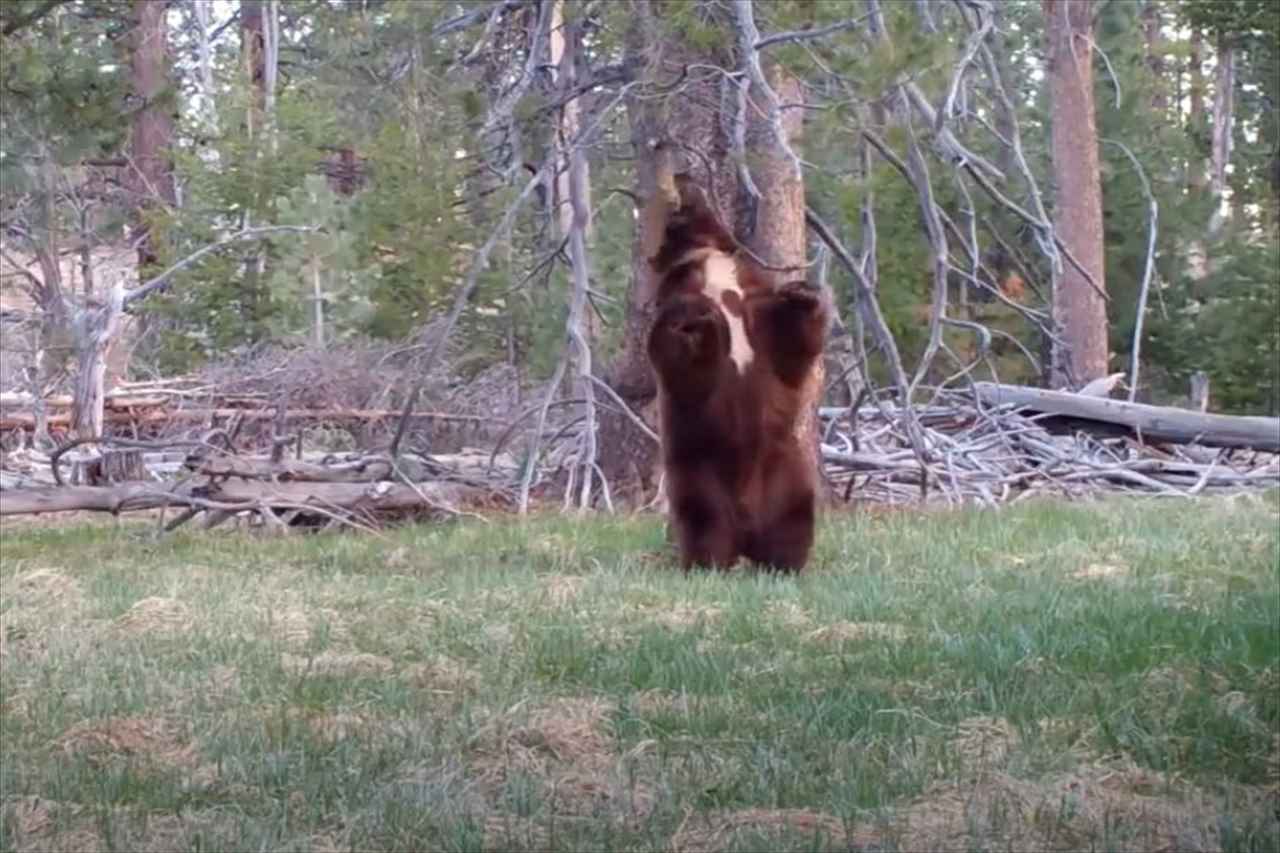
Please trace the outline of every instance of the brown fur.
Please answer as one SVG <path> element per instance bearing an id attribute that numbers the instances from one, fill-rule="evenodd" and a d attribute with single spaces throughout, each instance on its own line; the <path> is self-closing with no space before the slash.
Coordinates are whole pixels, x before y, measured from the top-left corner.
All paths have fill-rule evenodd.
<path id="1" fill-rule="evenodd" d="M 743 557 L 777 570 L 799 571 L 807 561 L 814 537 L 817 473 L 811 449 L 797 437 L 795 427 L 803 405 L 802 385 L 824 346 L 831 311 L 818 291 L 797 280 L 773 289 L 766 272 L 745 257 L 708 206 L 700 190 L 685 179 L 680 181 L 681 207 L 667 216 L 662 245 L 651 261 L 658 278 L 655 323 L 648 340 L 648 352 L 657 375 L 667 494 L 682 565 L 727 568 Z M 706 295 L 705 249 L 718 250 L 734 257 L 741 298 L 731 292 L 724 297 L 725 309 L 742 318 L 753 357 L 742 371 L 730 357 L 730 326 L 722 309 Z"/>

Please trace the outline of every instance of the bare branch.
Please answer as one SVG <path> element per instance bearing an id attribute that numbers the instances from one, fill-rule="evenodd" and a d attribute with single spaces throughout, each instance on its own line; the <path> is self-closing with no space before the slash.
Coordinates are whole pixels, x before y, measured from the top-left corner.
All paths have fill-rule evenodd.
<path id="1" fill-rule="evenodd" d="M 801 161 L 790 145 L 782 126 L 780 99 L 765 77 L 756 45 L 761 39 L 754 17 L 753 0 L 734 0 L 735 20 L 740 61 L 753 86 L 757 88 L 766 105 L 766 116 L 776 142 L 791 163 L 796 176 L 802 175 Z"/>
<path id="2" fill-rule="evenodd" d="M 526 0 L 498 0 L 489 6 L 480 6 L 459 15 L 435 27 L 429 35 L 433 38 L 438 38 L 470 27 L 483 20 L 487 20 L 506 11 L 525 5 Z"/>
<path id="3" fill-rule="evenodd" d="M 1135 401 L 1138 388 L 1141 344 L 1147 300 L 1152 279 L 1158 223 L 1158 204 L 1141 164 L 1129 148 L 1121 142 L 1102 138 L 1102 143 L 1116 146 L 1128 157 L 1138 176 L 1148 203 L 1148 232 L 1147 251 L 1136 309 L 1135 324 L 1132 343 L 1128 398 L 1130 402 Z"/>
<path id="4" fill-rule="evenodd" d="M 836 32 L 854 28 L 870 17 L 870 13 L 866 13 L 855 18 L 820 27 L 803 30 L 780 32 L 757 40 L 754 44 L 755 51 L 761 51 L 768 47 L 785 42 L 796 42 L 821 38 Z"/>
<path id="5" fill-rule="evenodd" d="M 125 308 L 153 293 L 167 287 L 169 280 L 173 275 L 190 266 L 206 255 L 233 243 L 247 241 L 255 241 L 272 234 L 285 232 L 300 233 L 312 233 L 318 230 L 318 226 L 302 226 L 279 225 L 256 227 L 243 229 L 214 243 L 207 245 L 179 261 L 161 273 L 140 286 L 124 293 L 123 304 Z"/>

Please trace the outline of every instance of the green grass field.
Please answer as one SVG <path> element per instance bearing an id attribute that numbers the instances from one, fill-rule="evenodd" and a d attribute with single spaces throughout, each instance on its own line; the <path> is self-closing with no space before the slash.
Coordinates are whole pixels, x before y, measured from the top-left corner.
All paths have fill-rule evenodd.
<path id="1" fill-rule="evenodd" d="M 799 578 L 678 573 L 664 557 L 658 519 L 564 518 L 411 527 L 376 537 L 346 534 L 276 539 L 220 531 L 157 539 L 146 525 L 4 526 L 0 537 L 0 851 L 536 850 L 1232 850 L 1280 850 L 1280 503 L 1274 495 L 1228 500 L 1035 504 L 1001 510 L 828 516 L 812 568 Z"/>

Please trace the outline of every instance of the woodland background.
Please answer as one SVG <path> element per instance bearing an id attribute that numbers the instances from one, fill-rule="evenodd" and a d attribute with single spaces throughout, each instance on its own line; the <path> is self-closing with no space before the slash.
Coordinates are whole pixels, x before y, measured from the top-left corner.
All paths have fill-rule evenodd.
<path id="1" fill-rule="evenodd" d="M 662 190 L 664 165 L 655 140 L 709 185 L 746 245 L 832 292 L 839 315 L 818 395 L 831 406 L 904 396 L 925 404 L 933 390 L 984 379 L 1068 389 L 1123 372 L 1131 400 L 1185 405 L 1192 377 L 1208 378 L 1215 412 L 1280 414 L 1280 10 L 1265 0 L 895 0 L 482 0 L 7 0 L 0 11 L 0 391 L 28 395 L 37 442 L 61 440 L 39 401 L 70 391 L 79 405 L 121 383 L 182 375 L 286 398 L 285 406 L 396 410 L 407 404 L 479 420 L 532 408 L 541 420 L 571 410 L 595 424 L 578 455 L 612 482 L 646 477 L 653 447 L 621 405 L 646 416 L 654 390 L 642 358 L 647 299 L 643 202 Z M 103 432 L 100 406 L 70 418 L 81 439 Z M 357 429 L 341 441 L 373 441 Z"/>

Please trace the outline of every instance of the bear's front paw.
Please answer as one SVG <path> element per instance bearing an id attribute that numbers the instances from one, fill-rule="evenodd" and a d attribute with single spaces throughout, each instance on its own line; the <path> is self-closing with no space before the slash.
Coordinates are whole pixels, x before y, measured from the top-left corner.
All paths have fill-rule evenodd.
<path id="1" fill-rule="evenodd" d="M 825 301 L 821 289 L 809 286 L 805 281 L 794 281 L 781 286 L 775 293 L 778 307 L 788 314 L 799 317 L 812 315 L 825 310 Z"/>
<path id="2" fill-rule="evenodd" d="M 655 324 L 654 341 L 669 356 L 676 356 L 686 359 L 702 356 L 713 356 L 719 348 L 719 341 L 724 320 L 718 308 L 704 297 L 683 298 L 666 306 L 660 313 Z"/>

